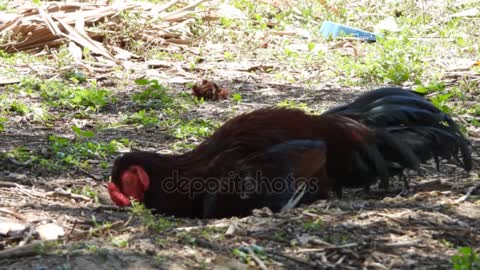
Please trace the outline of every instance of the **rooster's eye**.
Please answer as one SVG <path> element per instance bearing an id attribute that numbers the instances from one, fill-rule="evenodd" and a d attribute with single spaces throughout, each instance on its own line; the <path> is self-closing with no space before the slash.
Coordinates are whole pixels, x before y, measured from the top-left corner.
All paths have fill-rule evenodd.
<path id="1" fill-rule="evenodd" d="M 122 186 L 125 190 L 125 188 L 129 188 L 133 187 L 134 181 L 131 180 L 133 179 L 124 179 L 122 182 Z"/>

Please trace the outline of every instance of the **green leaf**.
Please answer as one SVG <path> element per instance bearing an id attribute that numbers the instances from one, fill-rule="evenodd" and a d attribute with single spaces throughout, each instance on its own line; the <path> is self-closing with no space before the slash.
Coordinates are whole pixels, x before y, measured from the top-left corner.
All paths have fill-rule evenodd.
<path id="1" fill-rule="evenodd" d="M 147 79 L 138 79 L 134 81 L 136 82 L 135 83 L 138 85 L 147 85 L 151 82 Z"/>
<path id="2" fill-rule="evenodd" d="M 86 130 L 85 131 L 76 126 L 73 126 L 72 129 L 75 133 L 76 135 L 80 137 L 84 137 L 89 138 L 94 137 L 94 132 Z"/>
<path id="3" fill-rule="evenodd" d="M 436 91 L 441 91 L 445 89 L 445 84 L 442 82 L 435 82 L 427 85 L 424 85 L 420 84 L 414 91 L 422 94 L 424 94 Z"/>
<path id="4" fill-rule="evenodd" d="M 237 93 L 236 93 L 232 95 L 233 100 L 236 102 L 240 102 L 242 101 L 242 97 L 241 94 Z"/>
<path id="5" fill-rule="evenodd" d="M 5 128 L 4 124 L 7 120 L 8 119 L 4 117 L 0 117 L 0 132 L 6 131 L 5 130 Z"/>
<path id="6" fill-rule="evenodd" d="M 476 252 L 474 251 L 472 247 L 462 247 L 458 249 L 458 251 L 457 255 L 452 256 L 451 260 L 453 265 L 453 269 L 458 270 L 469 270 L 480 269 L 480 258 Z"/>
<path id="7" fill-rule="evenodd" d="M 238 249 L 233 249 L 233 254 L 238 257 L 246 261 L 247 259 L 248 261 L 248 256 L 249 258 L 248 254 Z"/>
<path id="8" fill-rule="evenodd" d="M 311 51 L 315 48 L 315 43 L 311 42 L 308 42 L 308 50 Z"/>

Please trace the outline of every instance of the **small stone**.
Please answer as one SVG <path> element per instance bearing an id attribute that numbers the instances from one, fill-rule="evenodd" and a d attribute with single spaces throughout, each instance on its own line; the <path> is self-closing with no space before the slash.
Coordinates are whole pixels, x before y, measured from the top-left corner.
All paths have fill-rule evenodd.
<path id="1" fill-rule="evenodd" d="M 48 223 L 50 224 L 39 225 L 36 229 L 36 231 L 41 239 L 44 240 L 55 240 L 64 235 L 64 231 L 63 228 L 58 225 L 53 223 Z"/>
<path id="2" fill-rule="evenodd" d="M 0 235 L 6 235 L 13 232 L 18 232 L 23 231 L 26 227 L 27 226 L 23 224 L 11 219 L 5 218 L 0 217 Z"/>

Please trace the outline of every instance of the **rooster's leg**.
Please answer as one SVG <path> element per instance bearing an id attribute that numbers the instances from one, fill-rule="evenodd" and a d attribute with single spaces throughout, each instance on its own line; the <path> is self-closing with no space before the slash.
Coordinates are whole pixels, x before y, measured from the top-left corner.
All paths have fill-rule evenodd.
<path id="1" fill-rule="evenodd" d="M 343 188 L 342 186 L 337 184 L 337 185 L 334 186 L 334 191 L 338 199 L 342 199 L 343 195 Z"/>
<path id="2" fill-rule="evenodd" d="M 404 186 L 403 189 L 398 196 L 404 196 L 408 195 L 411 191 L 411 190 L 407 173 L 404 171 L 402 171 L 402 173 L 398 175 L 398 179 L 403 182 Z"/>
<path id="3" fill-rule="evenodd" d="M 402 172 L 402 173 L 403 174 L 399 175 L 399 179 L 403 181 L 404 185 L 404 190 L 408 191 L 406 192 L 410 191 L 410 189 L 409 180 L 407 175 L 406 172 Z"/>

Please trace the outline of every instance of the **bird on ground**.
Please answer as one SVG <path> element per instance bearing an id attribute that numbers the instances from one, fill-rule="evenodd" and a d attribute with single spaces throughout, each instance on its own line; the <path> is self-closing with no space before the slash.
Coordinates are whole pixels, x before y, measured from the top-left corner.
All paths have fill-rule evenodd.
<path id="1" fill-rule="evenodd" d="M 108 189 L 113 202 L 120 206 L 130 205 L 132 200 L 138 201 L 159 213 L 180 217 L 203 218 L 217 218 L 249 215 L 254 208 L 268 207 L 275 212 L 285 209 L 285 205 L 293 206 L 329 198 L 331 192 L 335 191 L 341 197 L 343 187 L 369 187 L 380 180 L 382 186 L 387 187 L 390 177 L 403 174 L 406 169 L 418 170 L 420 165 L 434 159 L 438 168 L 441 159 L 456 159 L 467 172 L 473 168 L 469 143 L 451 117 L 444 113 L 423 97 L 410 91 L 399 88 L 379 88 L 362 95 L 350 103 L 331 109 L 320 115 L 311 115 L 297 109 L 274 107 L 261 109 L 240 115 L 229 120 L 194 149 L 183 154 L 171 155 L 140 151 L 125 154 L 115 160 Z"/>

